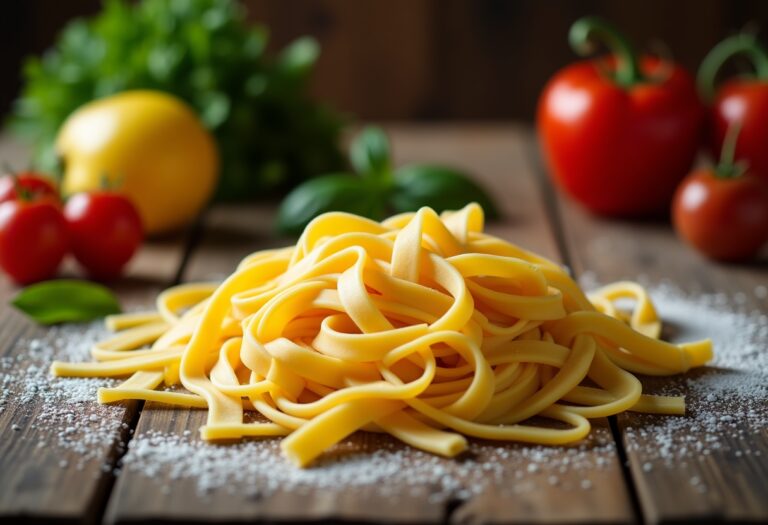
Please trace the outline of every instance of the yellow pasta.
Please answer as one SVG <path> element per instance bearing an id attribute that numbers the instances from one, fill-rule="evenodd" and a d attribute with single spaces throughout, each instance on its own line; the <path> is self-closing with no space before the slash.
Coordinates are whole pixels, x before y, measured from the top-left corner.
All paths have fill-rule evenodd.
<path id="1" fill-rule="evenodd" d="M 94 363 L 53 363 L 53 375 L 84 376 L 130 376 L 120 385 L 99 390 L 99 402 L 140 399 L 188 407 L 207 408 L 208 418 L 200 436 L 209 441 L 253 436 L 283 436 L 282 452 L 300 467 L 309 464 L 324 451 L 355 431 L 385 432 L 410 445 L 439 455 L 454 456 L 467 449 L 467 437 L 557 445 L 578 441 L 590 432 L 589 420 L 630 410 L 683 415 L 684 399 L 643 395 L 641 385 L 633 373 L 669 375 L 703 365 L 713 356 L 709 340 L 676 346 L 659 340 L 660 320 L 644 289 L 633 283 L 617 283 L 595 293 L 589 299 L 558 264 L 483 232 L 482 208 L 473 203 L 460 211 L 438 214 L 428 208 L 377 222 L 344 213 L 328 213 L 312 221 L 294 247 L 259 252 L 246 257 L 224 284 L 186 284 L 167 290 L 158 297 L 157 312 L 113 316 L 106 321 L 117 335 L 93 346 Z M 634 311 L 628 314 L 616 308 L 616 299 L 634 299 Z M 244 411 L 257 411 L 266 422 L 244 422 Z M 183 385 L 188 393 L 161 390 L 162 385 Z"/>

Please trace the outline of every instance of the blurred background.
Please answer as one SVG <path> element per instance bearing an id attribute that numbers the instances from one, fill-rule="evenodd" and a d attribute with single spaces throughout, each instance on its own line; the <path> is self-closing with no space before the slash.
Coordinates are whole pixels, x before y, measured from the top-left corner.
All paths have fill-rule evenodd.
<path id="1" fill-rule="evenodd" d="M 695 71 L 706 52 L 721 39 L 753 22 L 768 22 L 768 2 L 759 0 L 579 0 L 508 0 L 246 0 L 249 19 L 267 24 L 271 33 L 270 49 L 280 49 L 301 35 L 313 35 L 323 48 L 311 80 L 311 93 L 337 109 L 363 120 L 512 119 L 532 120 L 539 91 L 553 72 L 575 59 L 566 41 L 567 29 L 576 18 L 588 14 L 602 14 L 622 28 L 639 44 L 651 48 L 662 40 L 682 64 Z M 25 56 L 42 52 L 53 43 L 58 32 L 71 18 L 98 13 L 100 0 L 27 0 L 4 4 L 5 15 L 0 20 L 0 66 L 5 73 L 0 88 L 0 114 L 6 115 L 20 88 L 19 69 Z"/>
<path id="2" fill-rule="evenodd" d="M 313 218 L 328 211 L 345 211 L 375 219 L 428 206 L 442 212 L 477 201 L 492 220 L 500 208 L 473 165 L 461 165 L 438 140 L 436 150 L 412 165 L 398 158 L 394 129 L 409 127 L 444 131 L 450 127 L 516 128 L 557 188 L 594 213 L 607 217 L 668 219 L 686 215 L 684 189 L 700 183 L 688 175 L 692 165 L 706 166 L 706 157 L 722 160 L 705 174 L 725 195 L 732 217 L 749 219 L 749 224 L 718 224 L 723 210 L 707 211 L 694 192 L 691 231 L 705 239 L 688 240 L 715 259 L 744 260 L 768 243 L 768 50 L 766 46 L 767 0 L 28 0 L 7 3 L 0 25 L 0 167 L 0 198 L 27 204 L 25 193 L 54 196 L 51 207 L 110 191 L 125 199 L 147 237 L 158 237 L 190 227 L 210 203 L 252 202 L 268 207 L 268 220 L 281 235 L 298 235 Z M 571 69 L 543 90 L 549 78 L 579 59 L 567 41 L 571 26 L 592 61 L 584 70 L 598 73 L 595 84 L 573 87 Z M 631 56 L 649 53 L 661 57 L 661 67 L 635 70 Z M 730 251 L 731 231 L 751 232 L 750 243 Z M 619 86 L 633 100 L 629 112 L 619 99 L 609 85 Z M 682 65 L 690 74 L 669 74 L 672 62 Z M 599 59 L 616 52 L 618 69 Z M 534 119 L 541 94 L 545 95 L 534 134 Z"/>

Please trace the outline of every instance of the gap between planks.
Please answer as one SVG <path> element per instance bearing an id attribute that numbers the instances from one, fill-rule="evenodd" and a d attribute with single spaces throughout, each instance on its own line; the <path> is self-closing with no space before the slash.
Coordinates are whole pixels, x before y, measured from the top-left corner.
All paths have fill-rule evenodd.
<path id="1" fill-rule="evenodd" d="M 118 441 L 118 445 L 109 461 L 110 471 L 105 477 L 105 485 L 102 491 L 103 497 L 95 498 L 96 509 L 93 513 L 96 523 L 102 523 L 118 476 L 113 473 L 119 469 L 121 462 L 128 450 L 130 442 L 133 438 L 145 404 L 143 400 L 132 401 L 135 406 L 135 410 L 127 413 L 127 425 Z M 183 247 L 179 262 L 172 278 L 161 288 L 166 288 L 180 284 L 189 261 L 193 253 L 198 246 L 203 232 L 203 224 L 209 210 L 205 210 L 183 235 Z"/>
<path id="2" fill-rule="evenodd" d="M 0 327 L 0 356 L 4 361 L 2 371 L 3 387 L 0 417 L 0 522 L 43 522 L 60 521 L 86 523 L 98 521 L 108 498 L 113 480 L 112 471 L 120 456 L 120 447 L 130 439 L 131 422 L 137 418 L 138 403 L 126 403 L 119 406 L 103 407 L 94 404 L 68 403 L 65 411 L 50 415 L 57 390 L 47 386 L 49 358 L 62 353 L 61 349 L 81 342 L 78 336 L 90 326 L 85 324 L 63 325 L 52 328 L 38 326 L 11 307 L 8 302 L 18 289 L 3 277 L 0 281 L 0 314 L 4 320 Z M 183 258 L 182 238 L 178 237 L 145 244 L 130 264 L 125 277 L 113 285 L 122 305 L 130 309 L 145 305 L 149 299 L 171 282 Z M 0 135 L 0 155 L 20 167 L 29 157 L 27 149 L 7 135 Z M 61 276 L 78 277 L 82 275 L 70 259 L 63 266 Z M 86 434 L 95 432 L 88 444 L 73 448 Z M 61 401 L 66 404 L 70 393 L 64 389 Z M 67 433 L 62 437 L 64 425 Z"/>
<path id="3" fill-rule="evenodd" d="M 107 510 L 107 522 L 207 520 L 224 521 L 263 519 L 269 521 L 321 520 L 376 521 L 439 522 L 472 523 L 580 521 L 585 522 L 631 522 L 636 520 L 615 450 L 609 456 L 607 468 L 598 472 L 567 471 L 565 479 L 577 483 L 586 477 L 594 484 L 591 491 L 570 493 L 562 487 L 547 487 L 546 473 L 526 474 L 525 483 L 540 483 L 545 489 L 506 499 L 496 492 L 461 501 L 449 499 L 437 505 L 418 500 L 406 500 L 384 512 L 385 501 L 375 491 L 355 490 L 336 496 L 319 490 L 301 496 L 301 505 L 296 504 L 297 495 L 285 493 L 254 501 L 218 490 L 205 499 L 194 496 L 194 480 L 170 479 L 165 472 L 151 481 L 126 468 L 118 480 Z M 522 127 L 494 126 L 409 126 L 389 127 L 398 162 L 431 161 L 455 165 L 475 172 L 502 202 L 505 222 L 489 225 L 490 232 L 554 258 L 559 254 L 547 217 L 541 208 L 542 196 L 525 149 L 530 147 L 529 132 Z M 206 224 L 200 247 L 193 253 L 186 268 L 185 279 L 221 279 L 231 271 L 240 258 L 255 249 L 287 243 L 275 240 L 269 233 L 273 208 L 262 206 L 258 208 L 235 208 L 214 210 Z M 141 415 L 136 431 L 156 430 L 180 436 L 185 429 L 191 432 L 191 439 L 197 439 L 197 429 L 206 417 L 204 411 L 178 410 L 148 403 Z M 349 441 L 363 450 L 376 444 L 378 438 L 352 437 Z M 512 472 L 526 469 L 526 462 L 518 457 L 505 466 Z M 594 431 L 613 448 L 613 440 L 607 425 Z M 513 455 L 525 449 L 525 445 L 513 444 L 508 446 Z M 161 493 L 159 484 L 168 483 L 168 493 Z"/>
<path id="4" fill-rule="evenodd" d="M 700 390 L 688 388 L 688 382 L 704 374 L 720 374 L 728 371 L 700 369 L 680 376 L 664 378 L 640 378 L 649 393 L 670 386 L 686 394 L 689 407 L 717 418 L 723 416 L 736 417 L 736 423 L 727 429 L 708 428 L 691 408 L 686 418 L 674 426 L 668 416 L 652 416 L 630 413 L 618 415 L 617 424 L 629 462 L 629 468 L 647 522 L 736 520 L 762 522 L 768 521 L 768 432 L 750 426 L 745 419 L 739 419 L 739 407 L 728 403 L 723 390 L 715 391 L 716 403 L 702 403 Z M 765 266 L 723 266 L 704 260 L 676 239 L 668 225 L 657 223 L 632 223 L 597 221 L 571 204 L 564 204 L 571 207 L 566 225 L 576 268 L 593 270 L 602 283 L 629 278 L 643 277 L 651 286 L 664 284 L 670 278 L 676 287 L 694 297 L 698 294 L 726 293 L 729 298 L 728 309 L 737 311 L 732 298 L 739 293 L 744 297 L 746 309 L 768 313 L 765 302 L 760 304 L 753 293 L 757 286 L 766 282 Z M 699 444 L 701 452 L 684 454 L 676 449 L 691 448 Z M 764 352 L 768 342 L 764 336 L 760 338 Z M 693 306 L 691 316 L 697 314 Z"/>
<path id="5" fill-rule="evenodd" d="M 10 307 L 7 302 L 17 289 L 4 280 L 0 292 L 3 319 L 0 355 L 17 363 L 10 368 L 4 368 L 8 400 L 0 415 L 0 433 L 4 436 L 0 443 L 0 521 L 67 521 L 85 523 L 98 521 L 111 487 L 113 470 L 119 459 L 122 445 L 130 439 L 131 422 L 136 418 L 138 405 L 135 401 L 107 408 L 95 404 L 67 403 L 67 386 L 62 383 L 62 410 L 53 415 L 49 413 L 59 390 L 37 385 L 36 381 L 48 381 L 49 354 L 61 354 L 61 349 L 88 343 L 78 338 L 82 331 L 93 329 L 88 324 L 64 325 L 53 328 L 37 326 Z M 115 284 L 115 292 L 127 309 L 144 306 L 149 298 L 166 286 L 177 271 L 182 249 L 173 240 L 145 245 L 131 264 L 127 277 Z M 69 263 L 61 274 L 78 276 Z M 75 444 L 90 435 L 90 441 L 80 447 Z"/>
<path id="6" fill-rule="evenodd" d="M 716 440 L 721 439 L 729 443 L 690 457 L 662 457 L 655 452 L 662 446 L 654 437 L 648 437 L 641 429 L 675 416 L 647 416 L 626 412 L 611 419 L 618 447 L 626 461 L 623 465 L 627 483 L 632 489 L 639 511 L 646 523 L 720 521 L 724 520 L 768 522 L 768 432 L 748 428 L 744 422 L 732 429 L 735 438 L 707 436 Z M 565 253 L 569 254 L 570 264 L 576 276 L 593 275 L 603 284 L 624 279 L 642 279 L 652 286 L 663 284 L 669 277 L 681 290 L 696 293 L 715 293 L 742 294 L 748 306 L 768 314 L 765 304 L 760 305 L 751 292 L 766 281 L 765 260 L 750 266 L 719 265 L 703 259 L 676 238 L 668 222 L 631 222 L 596 218 L 553 191 L 551 205 L 558 209 Z M 645 390 L 652 393 L 665 385 L 677 385 L 685 392 L 685 379 L 707 372 L 703 370 L 665 378 L 640 377 Z M 683 440 L 689 433 L 682 427 L 670 431 L 666 439 Z M 695 393 L 688 392 L 688 403 L 696 403 Z M 729 415 L 726 408 L 718 408 L 715 413 Z M 707 437 L 704 430 L 698 429 L 700 441 Z"/>
<path id="7" fill-rule="evenodd" d="M 537 179 L 545 208 L 562 261 L 572 274 L 574 278 L 578 280 L 579 276 L 569 244 L 564 219 L 566 211 L 562 206 L 562 202 L 546 171 L 536 137 L 532 133 L 528 138 L 529 144 L 526 149 L 529 154 L 529 160 Z M 626 449 L 618 424 L 617 415 L 607 417 L 616 449 L 623 480 L 626 486 L 631 506 L 638 522 L 642 523 L 646 521 L 635 482 L 632 475 Z"/>

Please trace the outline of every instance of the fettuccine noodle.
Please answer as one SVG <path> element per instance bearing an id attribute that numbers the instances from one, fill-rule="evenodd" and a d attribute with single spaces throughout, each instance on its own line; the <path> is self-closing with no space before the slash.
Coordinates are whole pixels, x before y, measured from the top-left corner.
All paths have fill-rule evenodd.
<path id="1" fill-rule="evenodd" d="M 581 440 L 590 432 L 590 420 L 629 410 L 682 415 L 685 410 L 683 398 L 643 395 L 640 381 L 632 373 L 659 375 L 678 374 L 712 359 L 711 341 L 675 345 L 659 340 L 660 320 L 644 288 L 630 282 L 608 286 L 588 298 L 558 264 L 483 232 L 482 209 L 474 203 L 457 212 L 436 213 L 430 209 L 398 215 L 380 223 L 345 213 L 327 213 L 312 221 L 294 247 L 257 252 L 245 258 L 223 284 L 184 284 L 165 291 L 157 299 L 157 312 L 116 315 L 106 320 L 116 335 L 92 347 L 93 363 L 53 363 L 52 374 L 63 376 L 129 376 L 120 386 L 99 389 L 100 403 L 137 399 L 208 410 L 207 423 L 199 432 L 206 441 L 258 436 L 283 436 L 283 454 L 302 467 L 355 431 L 385 432 L 410 445 L 439 455 L 454 456 L 467 449 L 467 437 L 557 445 Z M 244 411 L 257 411 L 267 422 L 244 422 Z M 621 298 L 635 301 L 631 314 L 616 307 Z M 157 389 L 181 383 L 188 392 Z"/>

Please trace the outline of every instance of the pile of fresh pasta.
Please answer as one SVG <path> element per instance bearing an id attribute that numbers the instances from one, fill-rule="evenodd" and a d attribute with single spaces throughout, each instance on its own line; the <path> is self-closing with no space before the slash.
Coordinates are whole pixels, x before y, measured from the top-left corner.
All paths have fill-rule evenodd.
<path id="1" fill-rule="evenodd" d="M 657 375 L 679 374 L 712 358 L 710 341 L 676 345 L 658 340 L 661 324 L 645 291 L 633 282 L 607 286 L 588 298 L 559 265 L 484 232 L 482 208 L 474 204 L 439 215 L 428 207 L 379 222 L 343 213 L 328 213 L 313 220 L 293 247 L 258 252 L 246 257 L 222 284 L 187 284 L 168 289 L 157 298 L 157 312 L 116 315 L 106 321 L 116 334 L 92 347 L 93 363 L 53 363 L 52 373 L 61 376 L 128 376 L 119 386 L 99 389 L 98 400 L 104 404 L 132 398 L 207 410 L 207 424 L 200 429 L 203 440 L 235 439 L 251 436 L 283 436 L 282 451 L 295 465 L 304 466 L 355 431 L 385 432 L 416 448 L 452 457 L 467 449 L 467 437 L 557 445 L 578 441 L 590 432 L 589 420 L 629 410 L 665 414 L 684 414 L 683 398 L 644 395 L 635 373 Z M 616 302 L 630 299 L 632 310 L 619 309 Z M 180 383 L 188 392 L 167 388 Z M 263 418 L 244 417 L 253 410 Z"/>

